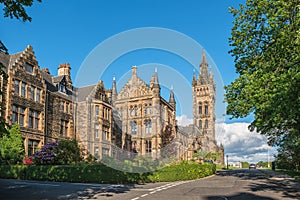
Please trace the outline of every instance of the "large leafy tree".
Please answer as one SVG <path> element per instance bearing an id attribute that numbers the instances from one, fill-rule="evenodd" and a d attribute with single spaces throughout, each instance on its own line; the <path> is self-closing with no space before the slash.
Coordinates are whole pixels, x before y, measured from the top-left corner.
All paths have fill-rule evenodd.
<path id="1" fill-rule="evenodd" d="M 249 127 L 251 131 L 255 130 L 267 136 L 270 144 L 276 144 L 280 145 L 283 137 L 290 134 L 300 137 L 300 30 L 300 0 L 247 0 L 245 5 L 240 5 L 239 9 L 230 8 L 230 12 L 234 15 L 235 19 L 233 23 L 232 34 L 229 42 L 232 47 L 229 53 L 235 58 L 235 62 L 236 72 L 240 75 L 237 79 L 225 87 L 226 91 L 225 99 L 228 104 L 227 113 L 234 118 L 244 117 L 250 114 L 254 114 L 254 119 Z"/>
<path id="2" fill-rule="evenodd" d="M 0 3 L 4 5 L 3 12 L 4 10 L 4 17 L 8 17 L 13 18 L 20 19 L 25 22 L 26 21 L 31 21 L 32 19 L 27 13 L 25 9 L 25 7 L 29 7 L 33 5 L 34 0 L 0 0 Z M 36 1 L 40 2 L 43 0 L 38 0 Z"/>
<path id="3" fill-rule="evenodd" d="M 22 135 L 21 136 L 20 128 L 18 124 L 14 124 L 10 130 L 9 129 L 9 134 L 5 134 L 0 140 L 0 152 L 2 161 L 6 164 L 15 164 L 22 163 L 22 161 L 25 155 L 25 153 Z"/>

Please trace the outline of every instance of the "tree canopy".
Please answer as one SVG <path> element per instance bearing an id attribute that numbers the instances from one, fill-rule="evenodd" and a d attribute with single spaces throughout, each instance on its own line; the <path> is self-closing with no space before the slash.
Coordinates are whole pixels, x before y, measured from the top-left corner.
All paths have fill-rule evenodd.
<path id="1" fill-rule="evenodd" d="M 1 139 L 0 137 L 0 154 L 2 162 L 6 164 L 17 164 L 22 163 L 22 161 L 25 155 L 25 153 L 22 135 L 21 136 L 20 128 L 18 124 L 14 124 L 10 130 L 9 129 L 9 134 L 5 134 Z"/>
<path id="2" fill-rule="evenodd" d="M 281 140 L 285 135 L 294 134 L 300 137 L 300 30 L 300 0 L 247 0 L 245 5 L 241 5 L 238 9 L 230 7 L 230 11 L 235 18 L 229 43 L 232 48 L 229 52 L 235 59 L 235 65 L 236 71 L 240 76 L 226 87 L 225 101 L 228 103 L 227 112 L 233 118 L 241 118 L 250 114 L 254 114 L 254 119 L 249 127 L 251 131 L 255 130 L 267 136 L 269 140 L 269 144 L 279 144 Z"/>
<path id="3" fill-rule="evenodd" d="M 4 12 L 4 17 L 8 17 L 13 18 L 20 19 L 24 22 L 27 21 L 31 21 L 32 19 L 27 13 L 25 9 L 25 7 L 31 7 L 33 4 L 34 0 L 0 0 L 0 4 L 1 2 L 4 6 L 3 10 Z M 38 2 L 42 2 L 42 0 L 37 0 Z"/>

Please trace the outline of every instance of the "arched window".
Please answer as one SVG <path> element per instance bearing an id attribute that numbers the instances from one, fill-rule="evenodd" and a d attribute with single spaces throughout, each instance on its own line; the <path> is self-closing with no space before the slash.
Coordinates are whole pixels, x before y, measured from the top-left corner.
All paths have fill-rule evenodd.
<path id="1" fill-rule="evenodd" d="M 131 134 L 136 135 L 137 131 L 137 125 L 136 121 L 132 121 L 130 125 L 131 127 Z"/>
<path id="2" fill-rule="evenodd" d="M 145 129 L 146 134 L 148 134 L 152 133 L 152 122 L 149 120 L 148 119 L 145 123 L 145 127 L 146 131 Z"/>
<path id="3" fill-rule="evenodd" d="M 130 116 L 134 116 L 135 115 L 135 111 L 133 106 L 131 106 L 130 109 Z"/>

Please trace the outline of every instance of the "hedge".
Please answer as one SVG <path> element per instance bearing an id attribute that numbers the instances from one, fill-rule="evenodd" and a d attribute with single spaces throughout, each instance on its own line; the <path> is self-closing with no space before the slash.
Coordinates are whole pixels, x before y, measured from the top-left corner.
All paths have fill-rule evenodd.
<path id="1" fill-rule="evenodd" d="M 91 164 L 69 165 L 14 165 L 0 165 L 0 178 L 15 179 L 48 181 L 65 182 L 99 183 L 133 183 L 156 182 L 165 182 L 196 179 L 214 174 L 216 170 L 216 166 L 213 164 L 201 164 L 190 162 L 182 162 L 182 163 L 165 167 L 153 172 L 145 173 L 129 173 L 116 170 L 102 164 Z"/>

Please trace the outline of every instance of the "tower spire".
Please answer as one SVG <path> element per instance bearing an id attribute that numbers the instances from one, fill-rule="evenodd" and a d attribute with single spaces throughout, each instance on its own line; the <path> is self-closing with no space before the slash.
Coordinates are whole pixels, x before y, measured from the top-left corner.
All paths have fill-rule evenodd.
<path id="1" fill-rule="evenodd" d="M 199 75 L 200 83 L 203 84 L 208 84 L 209 82 L 208 66 L 207 60 L 206 59 L 206 55 L 204 49 L 202 49 L 202 60 L 200 66 L 200 77 Z"/>
<path id="2" fill-rule="evenodd" d="M 169 102 L 171 106 L 175 107 L 176 105 L 176 103 L 174 95 L 173 86 L 171 86 L 170 95 Z"/>
<path id="3" fill-rule="evenodd" d="M 112 103 L 114 104 L 115 101 L 117 97 L 117 93 L 116 82 L 116 78 L 114 74 L 113 78 L 112 89 Z"/>

